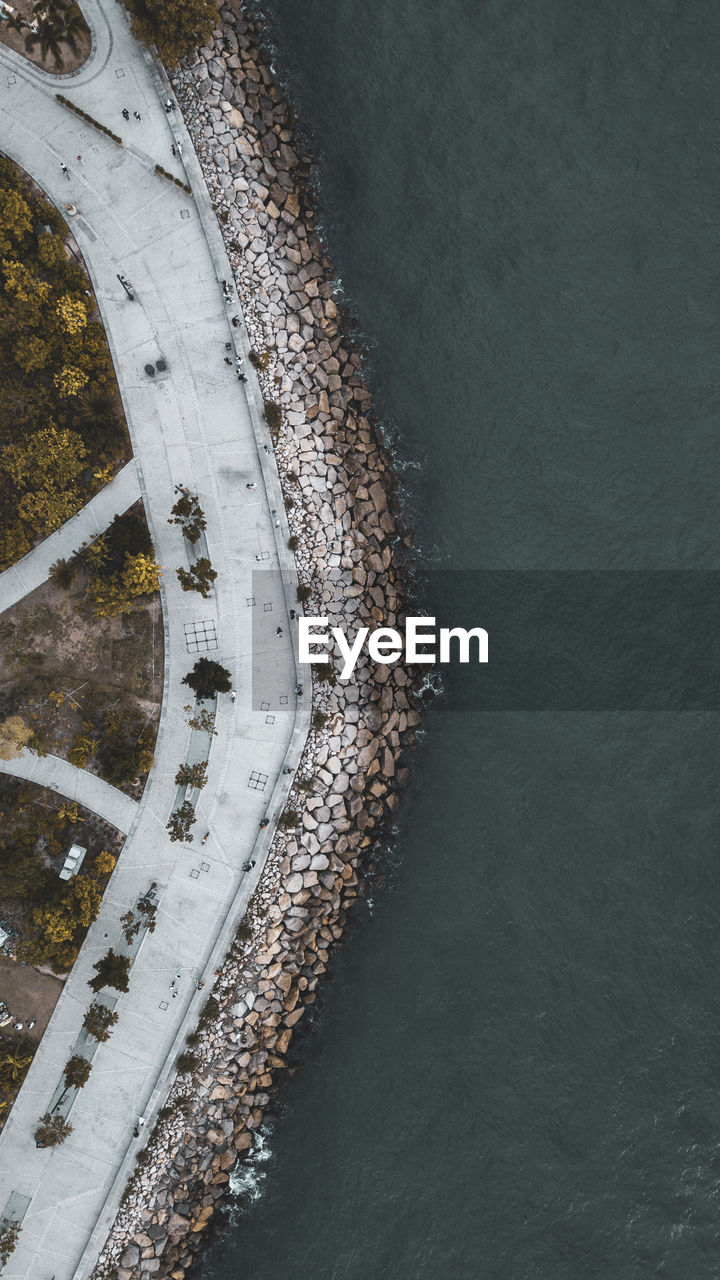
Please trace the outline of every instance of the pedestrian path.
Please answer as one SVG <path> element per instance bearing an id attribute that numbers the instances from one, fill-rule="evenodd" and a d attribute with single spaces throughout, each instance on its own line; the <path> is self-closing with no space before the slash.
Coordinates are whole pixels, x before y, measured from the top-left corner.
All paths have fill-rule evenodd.
<path id="1" fill-rule="evenodd" d="M 137 817 L 139 808 L 138 803 L 110 784 L 88 771 L 79 769 L 61 758 L 51 754 L 42 757 L 26 752 L 23 756 L 8 761 L 0 759 L 0 771 L 11 776 L 29 781 L 47 787 L 70 800 L 82 805 L 116 827 L 123 835 L 128 833 Z"/>
<path id="2" fill-rule="evenodd" d="M 228 322 L 240 303 L 225 303 L 220 280 L 232 279 L 188 137 L 177 107 L 170 118 L 164 110 L 165 89 L 151 58 L 130 38 L 127 13 L 112 0 L 83 2 L 97 44 L 89 62 L 71 77 L 51 78 L 0 48 L 0 147 L 30 172 L 60 207 L 71 205 L 68 217 L 91 276 L 113 356 L 134 451 L 138 481 L 163 577 L 162 596 L 165 630 L 165 691 L 153 769 L 110 884 L 0 1139 L 0 1206 L 29 1201 L 16 1250 L 3 1271 L 3 1280 L 81 1280 L 91 1274 L 137 1150 L 132 1127 L 139 1111 L 149 1118 L 162 1103 L 178 1048 L 196 1021 L 201 1001 L 196 985 L 202 973 L 207 987 L 258 880 L 291 779 L 283 774 L 299 760 L 309 725 L 310 699 L 297 699 L 296 641 L 288 612 L 296 582 L 277 476 L 251 368 L 247 388 L 224 361 L 226 345 L 238 335 Z M 95 1056 L 91 1077 L 73 1104 L 71 1137 L 57 1149 L 36 1149 L 32 1140 L 40 1100 L 51 1096 L 82 1022 L 93 964 L 106 950 L 122 914 L 155 882 L 158 901 L 156 930 L 145 938 L 133 965 L 130 992 L 118 998 L 119 1023 Z M 175 799 L 174 777 L 191 740 L 182 677 L 203 653 L 230 669 L 238 700 L 220 697 L 206 785 L 199 796 L 193 842 L 170 843 L 165 826 Z M 209 599 L 182 592 L 174 570 L 186 562 L 181 530 L 167 523 L 178 483 L 196 492 L 206 517 L 208 554 L 219 576 Z M 182 140 L 196 200 L 153 172 L 157 162 L 185 181 L 187 173 L 170 148 Z M 121 148 L 56 100 L 57 90 L 126 140 Z M 161 359 L 167 369 L 150 378 L 144 368 Z M 132 301 L 118 277 L 131 281 Z"/>
<path id="3" fill-rule="evenodd" d="M 0 574 L 0 613 L 9 608 L 48 579 L 52 565 L 61 559 L 68 559 L 84 542 L 89 541 L 109 525 L 115 516 L 127 510 L 141 495 L 135 460 L 131 460 L 116 475 L 80 512 L 37 546 L 18 562 Z"/>

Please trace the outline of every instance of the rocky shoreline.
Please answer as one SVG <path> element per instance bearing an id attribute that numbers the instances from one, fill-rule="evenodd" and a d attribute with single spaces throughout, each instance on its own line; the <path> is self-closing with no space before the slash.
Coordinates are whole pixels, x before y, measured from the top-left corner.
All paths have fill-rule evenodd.
<path id="1" fill-rule="evenodd" d="M 349 685 L 313 681 L 313 727 L 259 886 L 238 931 L 158 1121 L 142 1153 L 93 1277 L 138 1280 L 147 1276 L 185 1280 L 228 1185 L 233 1167 L 252 1148 L 279 1073 L 284 1069 L 294 1029 L 313 1000 L 332 948 L 343 933 L 347 909 L 359 895 L 364 862 L 378 850 L 384 823 L 397 805 L 397 789 L 408 777 L 403 755 L 412 746 L 419 719 L 416 677 L 402 666 L 372 668 L 364 658 Z M 223 6 L 213 40 L 175 74 L 172 82 L 199 157 L 233 266 L 275 446 L 299 576 L 308 589 L 307 611 L 328 616 L 331 626 L 403 626 L 403 560 L 409 544 L 393 513 L 393 473 L 376 431 L 359 352 L 354 348 L 340 313 L 331 268 L 316 234 L 308 187 L 310 165 L 297 142 L 291 115 L 259 46 L 260 28 L 239 11 Z"/>

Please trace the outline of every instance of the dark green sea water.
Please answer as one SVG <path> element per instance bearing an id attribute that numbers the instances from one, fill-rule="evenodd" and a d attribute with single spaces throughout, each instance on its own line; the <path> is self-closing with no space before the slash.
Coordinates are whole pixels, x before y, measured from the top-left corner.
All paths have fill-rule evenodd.
<path id="1" fill-rule="evenodd" d="M 279 1117 L 245 1183 L 254 1199 L 240 1199 L 199 1269 L 203 1280 L 431 1280 L 455 1277 L 500 1280 L 712 1280 L 720 1275 L 720 800 L 720 719 L 716 711 L 450 712 L 440 706 L 428 718 L 399 825 L 388 882 L 338 953 L 296 1073 L 279 1094 Z M 371 346 L 376 403 L 394 445 L 424 569 L 720 569 L 720 382 L 720 16 L 710 2 L 469 0 L 272 0 L 268 11 L 277 69 L 314 141 L 325 235 L 353 310 Z"/>

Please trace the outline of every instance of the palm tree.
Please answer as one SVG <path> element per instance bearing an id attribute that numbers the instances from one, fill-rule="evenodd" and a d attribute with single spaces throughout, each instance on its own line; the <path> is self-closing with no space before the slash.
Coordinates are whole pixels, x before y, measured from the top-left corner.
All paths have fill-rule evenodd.
<path id="1" fill-rule="evenodd" d="M 32 1060 L 32 1053 L 25 1053 L 18 1049 L 8 1051 L 0 1061 L 0 1079 L 7 1085 L 15 1085 L 22 1081 Z"/>
<path id="2" fill-rule="evenodd" d="M 24 41 L 26 50 L 31 53 L 36 45 L 40 45 L 40 53 L 43 63 L 47 60 L 48 55 L 52 54 L 56 67 L 63 67 L 63 61 L 61 49 L 64 28 L 58 25 L 57 20 L 43 13 L 38 13 L 34 19 L 33 25 L 26 36 Z"/>
<path id="3" fill-rule="evenodd" d="M 19 12 L 16 11 L 6 17 L 6 28 L 21 34 L 29 25 L 26 20 Z"/>
<path id="4" fill-rule="evenodd" d="M 64 38 L 74 53 L 77 53 L 77 41 L 82 38 L 86 30 L 86 25 L 79 7 L 78 3 L 72 3 L 66 10 L 64 21 Z"/>

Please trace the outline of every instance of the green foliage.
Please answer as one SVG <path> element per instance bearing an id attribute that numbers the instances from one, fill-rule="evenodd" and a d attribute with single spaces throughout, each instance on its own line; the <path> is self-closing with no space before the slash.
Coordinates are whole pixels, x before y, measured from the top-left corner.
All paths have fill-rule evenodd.
<path id="1" fill-rule="evenodd" d="M 212 995 L 208 997 L 198 1021 L 198 1028 L 204 1028 L 215 1022 L 220 1012 L 220 1005 L 218 999 Z"/>
<path id="2" fill-rule="evenodd" d="M 108 1041 L 112 1027 L 118 1022 L 118 1013 L 99 1002 L 95 1001 L 88 1007 L 83 1022 L 83 1028 L 98 1042 Z"/>
<path id="3" fill-rule="evenodd" d="M 153 763 L 150 734 L 137 713 L 123 713 L 116 707 L 105 713 L 103 734 L 97 748 L 98 761 L 105 779 L 114 785 L 120 787 L 133 783 L 138 776 L 149 771 Z"/>
<path id="4" fill-rule="evenodd" d="M 266 371 L 270 365 L 271 357 L 269 350 L 265 349 L 258 351 L 251 349 L 249 353 L 249 360 L 258 371 Z"/>
<path id="5" fill-rule="evenodd" d="M 43 1146 L 54 1146 L 62 1144 L 73 1131 L 73 1127 L 59 1115 L 54 1117 L 45 1112 L 39 1123 L 34 1135 L 36 1142 Z"/>
<path id="6" fill-rule="evenodd" d="M 311 587 L 307 584 L 299 583 L 297 590 L 297 600 L 302 603 L 308 600 L 311 594 Z"/>
<path id="7" fill-rule="evenodd" d="M 195 820 L 195 809 L 189 801 L 184 801 L 180 807 L 172 813 L 166 826 L 172 842 L 181 841 L 192 842 L 193 838 L 190 830 Z"/>
<path id="8" fill-rule="evenodd" d="M 0 167 L 0 500 L 3 516 L 0 538 L 0 571 L 27 552 L 33 542 L 53 531 L 78 510 L 91 491 L 92 468 L 124 456 L 128 444 L 118 399 L 114 397 L 103 428 L 96 422 L 90 429 L 80 402 L 103 388 L 115 388 L 113 369 L 101 324 L 90 318 L 91 305 L 86 297 L 87 275 L 65 252 L 66 225 L 56 209 L 34 191 L 13 163 L 4 158 Z"/>
<path id="9" fill-rule="evenodd" d="M 288 540 L 288 546 L 290 550 L 294 552 L 298 549 L 299 545 L 299 540 L 296 535 L 292 535 Z"/>
<path id="10" fill-rule="evenodd" d="M 111 947 L 108 952 L 93 966 L 96 971 L 96 977 L 89 980 L 88 984 L 95 993 L 108 986 L 112 987 L 122 992 L 127 992 L 129 988 L 128 976 L 130 968 L 130 961 L 128 957 L 116 953 Z"/>
<path id="11" fill-rule="evenodd" d="M 200 732 L 204 732 L 217 737 L 217 732 L 214 728 L 215 717 L 214 713 L 203 707 L 197 714 L 189 718 L 188 726 Z M 186 707 L 186 711 L 190 709 Z"/>
<path id="12" fill-rule="evenodd" d="M 77 573 L 77 563 L 72 560 L 61 558 L 51 566 L 50 573 L 50 579 L 55 585 L 64 589 L 69 589 L 72 585 Z"/>
<path id="13" fill-rule="evenodd" d="M 210 0 L 124 0 L 132 16 L 132 30 L 135 38 L 148 45 L 155 44 L 164 63 L 172 68 L 194 48 L 206 43 L 217 21 L 217 10 Z"/>
<path id="14" fill-rule="evenodd" d="M 184 763 L 180 766 L 175 777 L 175 783 L 179 786 L 191 786 L 200 789 L 206 786 L 208 762 L 206 761 L 190 765 Z"/>
<path id="15" fill-rule="evenodd" d="M 180 525 L 185 538 L 193 545 L 198 541 L 207 524 L 203 511 L 195 495 L 182 495 L 171 510 L 171 517 L 167 523 Z"/>
<path id="16" fill-rule="evenodd" d="M 279 405 L 272 401 L 264 401 L 264 414 L 273 439 L 277 439 L 282 423 L 282 411 Z"/>
<path id="17" fill-rule="evenodd" d="M 177 1063 L 177 1068 L 178 1074 L 183 1074 L 190 1073 L 196 1070 L 200 1063 L 200 1061 L 196 1054 L 188 1051 L 184 1051 L 178 1056 Z"/>
<path id="18" fill-rule="evenodd" d="M 183 591 L 198 591 L 204 599 L 210 596 L 210 589 L 218 574 L 212 567 L 210 560 L 206 557 L 200 557 L 190 569 L 178 568 L 176 572 Z"/>
<path id="19" fill-rule="evenodd" d="M 201 657 L 196 662 L 192 670 L 183 679 L 182 683 L 188 685 L 195 693 L 198 699 L 202 700 L 211 699 L 217 693 L 229 692 L 232 687 L 231 675 L 229 671 L 213 660 Z"/>
<path id="20" fill-rule="evenodd" d="M 281 816 L 279 820 L 279 826 L 286 828 L 294 828 L 299 824 L 300 818 L 299 813 L 295 810 L 291 809 L 287 809 Z"/>
<path id="21" fill-rule="evenodd" d="M 75 1054 L 70 1057 L 64 1068 L 64 1089 L 55 1107 L 59 1107 L 70 1089 L 82 1089 L 87 1082 L 91 1071 L 91 1062 L 83 1056 Z"/>
<path id="22" fill-rule="evenodd" d="M 319 710 L 315 710 L 312 719 L 312 727 L 317 730 L 322 730 L 327 723 L 329 718 L 326 714 Z"/>
<path id="23" fill-rule="evenodd" d="M 29 963 L 50 965 L 55 972 L 66 973 L 72 968 L 87 930 L 97 917 L 102 894 L 94 877 L 87 875 L 76 875 L 66 882 L 58 880 L 55 892 L 41 905 L 33 907 L 25 921 L 22 940 L 18 947 L 18 956 Z"/>
<path id="24" fill-rule="evenodd" d="M 131 611 L 139 597 L 154 594 L 159 588 L 161 572 L 153 557 L 154 550 L 144 519 L 131 511 L 122 516 L 116 516 L 106 532 L 99 536 L 83 553 L 90 575 L 88 590 L 94 602 L 96 616 L 114 616 Z"/>
<path id="25" fill-rule="evenodd" d="M 144 926 L 150 934 L 155 931 L 156 922 L 157 905 L 151 897 L 146 894 L 137 901 L 135 910 L 130 910 L 121 917 L 121 922 L 125 939 L 129 946 Z"/>
<path id="26" fill-rule="evenodd" d="M 14 1220 L 7 1218 L 3 1218 L 0 1222 L 0 1264 L 4 1265 L 8 1260 L 15 1249 L 20 1232 L 20 1223 Z"/>

